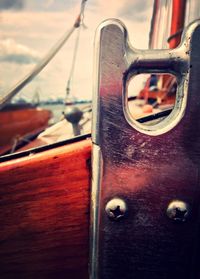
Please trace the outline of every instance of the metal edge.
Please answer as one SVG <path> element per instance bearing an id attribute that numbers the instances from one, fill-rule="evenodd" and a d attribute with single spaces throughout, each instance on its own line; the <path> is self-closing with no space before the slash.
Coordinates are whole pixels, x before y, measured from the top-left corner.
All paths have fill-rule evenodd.
<path id="1" fill-rule="evenodd" d="M 100 46 L 101 30 L 102 24 L 100 24 L 100 25 L 97 29 L 95 34 L 94 47 L 94 52 L 93 57 L 94 55 L 93 74 L 93 90 L 92 107 L 93 111 L 92 112 L 92 141 L 97 144 L 99 143 L 98 135 L 99 127 L 99 115 L 100 111 L 99 102 L 99 68 Z"/>
<path id="2" fill-rule="evenodd" d="M 124 33 L 125 41 L 124 39 L 125 45 L 125 47 L 127 42 L 127 54 L 126 52 L 125 54 L 125 58 L 127 62 L 127 66 L 128 64 L 128 56 L 127 58 L 129 47 L 128 38 L 127 34 L 127 30 L 125 26 L 121 21 L 117 19 L 112 18 L 104 21 L 99 25 L 97 29 L 95 34 L 94 47 L 94 54 L 93 75 L 93 98 L 92 105 L 93 109 L 92 124 L 92 139 L 93 143 L 99 144 L 100 143 L 99 134 L 98 136 L 99 127 L 100 119 L 99 121 L 100 113 L 100 98 L 99 94 L 100 70 L 100 64 L 101 44 L 100 46 L 101 34 L 102 30 L 110 25 L 115 25 L 119 27 L 122 31 Z"/>
<path id="3" fill-rule="evenodd" d="M 97 279 L 98 277 L 98 257 L 99 237 L 99 215 L 100 217 L 99 210 L 100 192 L 100 188 L 102 176 L 102 172 L 103 162 L 102 157 L 101 150 L 99 146 L 95 144 L 93 144 L 92 151 L 92 183 L 91 198 L 90 213 L 91 211 L 90 218 L 90 256 L 89 269 L 90 279 Z"/>
<path id="4" fill-rule="evenodd" d="M 100 61 L 101 47 L 100 43 L 101 37 L 101 33 L 104 28 L 110 25 L 117 25 L 122 31 L 126 35 L 126 29 L 122 22 L 116 19 L 108 19 L 100 24 L 97 30 L 95 35 L 94 52 L 94 59 L 93 90 L 93 101 L 92 132 L 92 140 L 93 144 L 92 151 L 92 187 L 91 191 L 90 220 L 90 254 L 89 271 L 90 279 L 97 279 L 99 271 L 98 270 L 98 258 L 99 236 L 99 208 L 101 179 L 102 177 L 103 160 L 101 152 L 99 135 L 100 113 L 100 96 L 99 92 L 100 74 Z"/>

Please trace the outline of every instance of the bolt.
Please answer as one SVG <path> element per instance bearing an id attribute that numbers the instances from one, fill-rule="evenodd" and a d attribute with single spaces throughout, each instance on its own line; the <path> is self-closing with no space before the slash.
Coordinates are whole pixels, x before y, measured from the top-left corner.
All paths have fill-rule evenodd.
<path id="1" fill-rule="evenodd" d="M 105 210 L 109 218 L 114 219 L 112 220 L 117 220 L 123 217 L 124 217 L 125 213 L 126 213 L 127 209 L 126 203 L 121 199 L 117 198 L 113 198 L 113 199 L 109 201 L 106 205 Z"/>
<path id="2" fill-rule="evenodd" d="M 173 200 L 168 206 L 167 210 L 167 214 L 169 218 L 174 220 L 175 221 L 181 222 L 185 222 L 188 217 L 189 213 L 189 205 L 185 202 L 178 200 Z"/>

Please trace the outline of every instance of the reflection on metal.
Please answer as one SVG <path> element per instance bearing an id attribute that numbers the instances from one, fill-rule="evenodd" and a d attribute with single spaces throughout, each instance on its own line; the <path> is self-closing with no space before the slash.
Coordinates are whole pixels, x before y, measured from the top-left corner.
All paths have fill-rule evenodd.
<path id="1" fill-rule="evenodd" d="M 93 144 L 92 153 L 92 165 L 96 167 L 94 169 L 93 167 L 92 176 L 92 185 L 91 198 L 90 219 L 90 235 L 92 235 L 91 239 L 90 240 L 90 248 L 91 246 L 90 255 L 90 274 L 91 278 L 97 278 L 98 276 L 98 258 L 99 236 L 99 225 L 100 203 L 99 205 L 100 198 L 99 193 L 100 195 L 99 186 L 100 184 L 101 186 L 102 172 L 102 155 L 100 149 L 98 145 Z"/>
<path id="2" fill-rule="evenodd" d="M 64 111 L 64 116 L 68 122 L 69 121 L 72 125 L 73 129 L 73 132 L 74 136 L 77 136 L 81 134 L 81 127 L 79 123 L 83 116 L 83 111 L 78 108 L 79 107 L 73 106 L 67 106 L 65 112 Z"/>
<path id="3" fill-rule="evenodd" d="M 110 20 L 102 23 L 97 32 L 96 41 L 96 48 L 94 100 L 93 132 L 94 156 L 93 164 L 91 250 L 91 278 L 108 279 L 116 278 L 153 279 L 180 278 L 184 279 L 193 278 L 199 278 L 200 271 L 198 263 L 199 253 L 199 203 L 200 187 L 199 183 L 200 149 L 200 100 L 199 95 L 200 81 L 199 77 L 200 61 L 199 49 L 200 45 L 200 24 L 199 20 L 188 27 L 178 48 L 171 50 L 138 50 L 131 47 L 128 41 L 127 31 L 121 22 L 114 20 Z M 146 126 L 132 119 L 127 104 L 127 88 L 130 78 L 140 73 L 170 73 L 176 76 L 178 84 L 177 96 L 175 107 L 169 116 L 160 123 L 150 126 Z M 170 203 L 170 201 L 183 201 L 190 206 L 191 213 L 190 218 L 179 226 L 168 218 L 173 212 L 165 214 Z M 127 218 L 123 218 L 118 222 L 111 222 L 105 210 L 107 203 L 115 197 L 120 197 L 127 205 L 128 211 Z M 182 205 L 180 209 L 178 204 L 177 209 L 182 212 Z M 184 211 L 183 219 L 187 217 Z"/>

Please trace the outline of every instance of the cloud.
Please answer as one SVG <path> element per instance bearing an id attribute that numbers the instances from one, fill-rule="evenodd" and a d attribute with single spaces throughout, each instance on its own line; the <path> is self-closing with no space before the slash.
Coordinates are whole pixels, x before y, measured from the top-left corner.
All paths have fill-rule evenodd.
<path id="1" fill-rule="evenodd" d="M 44 1 L 38 0 L 24 0 L 26 10 L 43 11 L 64 11 L 70 8 L 75 6 L 76 4 L 80 4 L 80 0 L 43 0 Z"/>
<path id="2" fill-rule="evenodd" d="M 0 0 L 0 9 L 3 10 L 7 10 L 11 9 L 16 10 L 24 9 L 28 10 L 47 11 L 62 11 L 72 7 L 76 5 L 76 4 L 80 4 L 80 0 L 61 0 L 63 1 L 57 0 L 43 0 L 45 1 L 37 0 Z"/>
<path id="3" fill-rule="evenodd" d="M 76 5 L 66 10 L 64 8 L 62 12 L 44 11 L 37 12 L 28 7 L 27 1 L 31 4 L 33 0 L 26 0 L 25 9 L 18 11 L 4 11 L 1 15 L 2 19 L 1 24 L 1 37 L 5 40 L 0 42 L 0 78 L 2 81 L 2 92 L 23 78 L 33 67 L 32 61 L 37 61 L 40 55 L 42 58 L 54 44 L 71 25 L 79 10 L 80 1 L 73 0 Z M 112 0 L 96 0 L 92 1 L 88 0 L 85 13 L 85 23 L 88 28 L 81 31 L 80 42 L 74 76 L 72 89 L 72 93 L 78 97 L 83 98 L 91 98 L 92 89 L 93 53 L 94 32 L 99 23 L 107 18 L 116 17 L 125 5 L 127 0 L 120 1 Z M 37 87 L 41 87 L 41 97 L 45 99 L 48 95 L 65 96 L 65 92 L 67 80 L 70 70 L 75 40 L 76 37 L 74 33 L 64 47 L 52 61 L 23 91 L 25 95 L 30 96 L 34 92 Z M 150 22 L 139 22 L 133 17 L 128 18 L 120 17 L 127 27 L 130 39 L 134 47 L 139 48 L 145 48 L 148 44 L 148 35 Z M 40 1 L 41 5 L 45 3 L 50 8 L 57 3 L 60 7 L 65 5 L 64 1 L 71 5 L 72 0 L 54 0 L 54 2 Z M 34 2 L 39 4 L 39 0 L 34 0 Z M 2 51 L 2 44 L 5 51 Z M 10 41 L 11 37 L 15 41 Z M 24 52 L 24 47 L 28 50 Z M 6 44 L 6 38 L 9 39 Z M 10 40 L 9 46 L 6 46 Z"/>
<path id="4" fill-rule="evenodd" d="M 14 9 L 18 10 L 23 8 L 24 6 L 24 0 L 1 0 L 0 3 L 0 9 L 5 10 L 10 9 Z"/>
<path id="5" fill-rule="evenodd" d="M 127 0 L 123 2 L 123 4 L 118 12 L 118 16 L 120 16 L 129 19 L 141 22 L 144 22 L 147 18 L 146 13 L 148 9 L 152 7 L 152 1 L 148 0 L 137 0 L 133 1 Z"/>
<path id="6" fill-rule="evenodd" d="M 39 60 L 39 56 L 37 52 L 31 49 L 24 45 L 16 43 L 13 39 L 5 39 L 7 40 L 0 41 L 0 61 L 3 62 L 10 62 L 20 64 L 29 64 L 37 62 Z"/>

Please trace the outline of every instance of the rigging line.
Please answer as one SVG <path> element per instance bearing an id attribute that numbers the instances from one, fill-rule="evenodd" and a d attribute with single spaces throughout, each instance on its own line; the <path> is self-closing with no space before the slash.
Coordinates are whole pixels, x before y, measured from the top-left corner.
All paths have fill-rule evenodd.
<path id="1" fill-rule="evenodd" d="M 85 26 L 84 22 L 84 18 L 85 14 L 84 16 L 85 8 L 85 7 L 87 0 L 82 0 L 81 7 L 81 12 L 80 10 L 81 18 L 81 22 L 83 26 Z"/>
<path id="2" fill-rule="evenodd" d="M 35 66 L 31 72 L 27 75 L 19 82 L 12 88 L 0 98 L 0 110 L 21 90 L 40 73 L 43 69 L 53 58 L 57 53 L 63 46 L 72 34 L 76 28 L 79 28 L 81 23 L 85 5 L 86 0 L 82 0 L 81 7 L 81 11 L 79 15 L 75 21 L 73 25 L 64 35 L 52 48 L 42 60 Z"/>
<path id="3" fill-rule="evenodd" d="M 77 31 L 77 35 L 75 43 L 75 46 L 73 54 L 72 62 L 69 76 L 67 84 L 66 93 L 68 97 L 70 94 L 71 86 L 75 70 L 76 58 L 77 58 L 78 50 L 79 43 L 80 33 L 80 27 Z"/>
<path id="4" fill-rule="evenodd" d="M 14 96 L 39 74 L 43 69 L 52 59 L 56 54 L 62 47 L 68 39 L 72 34 L 76 27 L 73 26 L 56 44 L 44 58 L 35 66 L 31 72 L 27 75 L 18 83 L 5 94 L 0 100 L 0 109 L 2 109 Z"/>
<path id="5" fill-rule="evenodd" d="M 77 19 L 76 24 L 77 27 L 80 27 L 77 31 L 77 35 L 76 39 L 75 44 L 73 55 L 71 67 L 69 77 L 67 82 L 66 95 L 68 96 L 70 95 L 71 85 L 72 83 L 75 70 L 75 66 L 78 52 L 78 49 L 80 36 L 81 26 L 85 26 L 84 21 L 84 14 L 86 2 L 88 0 L 82 0 L 81 4 L 80 13 Z"/>

